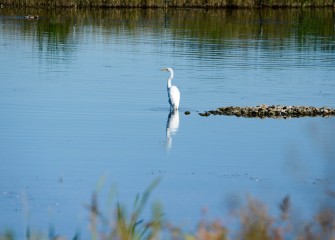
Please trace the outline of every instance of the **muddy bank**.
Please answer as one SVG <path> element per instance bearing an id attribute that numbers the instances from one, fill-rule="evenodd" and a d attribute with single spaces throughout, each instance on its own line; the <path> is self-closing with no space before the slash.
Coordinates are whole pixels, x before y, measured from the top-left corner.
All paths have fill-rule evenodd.
<path id="1" fill-rule="evenodd" d="M 177 8 L 238 8 L 279 7 L 329 7 L 334 6 L 334 0 L 260 0 L 145 0 L 147 1 L 139 0 L 68 0 L 59 0 L 55 1 L 45 0 L 0 0 L 1 7 L 8 6 L 35 7 L 44 7 L 48 8 L 53 7 L 121 7 L 133 8 L 131 7 L 150 8 L 168 7 Z"/>
<path id="2" fill-rule="evenodd" d="M 218 115 L 233 116 L 249 118 L 288 118 L 311 117 L 335 117 L 335 109 L 327 107 L 323 107 L 319 108 L 310 106 L 292 106 L 270 105 L 272 106 L 264 105 L 252 107 L 245 107 L 233 106 L 223 107 L 213 110 L 207 111 L 203 113 L 199 113 L 199 115 L 207 117 L 211 115 Z"/>

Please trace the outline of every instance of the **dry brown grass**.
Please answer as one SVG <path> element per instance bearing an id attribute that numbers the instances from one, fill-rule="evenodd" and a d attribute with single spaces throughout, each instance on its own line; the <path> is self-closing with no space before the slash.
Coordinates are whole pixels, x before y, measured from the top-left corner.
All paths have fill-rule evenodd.
<path id="1" fill-rule="evenodd" d="M 265 7 L 320 7 L 333 6 L 334 4 L 333 0 L 55 0 L 2 0 L 0 2 L 3 6 L 40 7 L 131 7 L 143 7 L 147 8 L 166 7 L 185 7 L 208 8 L 215 8 L 236 7 L 240 8 Z"/>
<path id="2" fill-rule="evenodd" d="M 148 198 L 158 182 L 156 181 L 142 194 L 136 197 L 133 210 L 129 213 L 117 201 L 111 218 L 106 217 L 106 212 L 102 211 L 98 203 L 96 194 L 93 195 L 91 203 L 88 207 L 90 215 L 90 225 L 91 239 L 98 240 L 118 239 L 121 240 L 151 240 L 164 239 L 187 240 L 226 240 L 230 239 L 245 240 L 282 240 L 286 239 L 309 240 L 335 240 L 335 211 L 334 207 L 335 198 L 330 196 L 330 200 L 326 206 L 322 206 L 319 212 L 317 212 L 312 220 L 298 222 L 291 217 L 291 205 L 289 196 L 285 197 L 278 206 L 279 208 L 279 216 L 271 216 L 268 212 L 267 207 L 261 202 L 253 198 L 248 198 L 246 204 L 239 209 L 239 227 L 232 232 L 228 228 L 221 220 L 202 220 L 194 230 L 195 231 L 188 232 L 163 218 L 162 207 L 158 204 L 153 204 L 152 213 L 151 217 L 143 217 L 142 213 L 148 202 Z M 68 239 L 55 234 L 49 228 L 49 238 L 28 229 L 26 239 L 31 240 L 54 239 Z M 14 232 L 9 231 L 0 234 L 0 240 L 16 240 Z M 70 239 L 77 240 L 81 239 L 79 233 Z"/>

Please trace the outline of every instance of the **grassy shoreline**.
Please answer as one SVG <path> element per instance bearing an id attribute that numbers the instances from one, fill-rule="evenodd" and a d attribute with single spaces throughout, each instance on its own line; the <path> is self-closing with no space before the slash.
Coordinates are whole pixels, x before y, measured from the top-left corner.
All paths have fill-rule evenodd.
<path id="1" fill-rule="evenodd" d="M 256 8 L 260 7 L 281 8 L 285 7 L 289 8 L 306 7 L 335 7 L 335 0 L 56 0 L 58 1 L 50 0 L 0 0 L 1 7 L 43 7 L 47 8 L 64 7 L 81 7 L 79 8 L 92 7 L 114 8 L 118 7 L 131 8 L 162 8 L 166 7 L 179 8 Z"/>

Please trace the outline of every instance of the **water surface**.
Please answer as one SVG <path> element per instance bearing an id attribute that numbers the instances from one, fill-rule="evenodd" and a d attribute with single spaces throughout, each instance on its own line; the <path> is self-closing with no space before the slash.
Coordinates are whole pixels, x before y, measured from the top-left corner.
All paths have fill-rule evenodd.
<path id="1" fill-rule="evenodd" d="M 290 195 L 299 217 L 308 218 L 320 205 L 330 203 L 325 192 L 334 189 L 335 153 L 334 142 L 335 118 L 263 119 L 248 119 L 222 116 L 203 118 L 196 113 L 228 105 L 250 106 L 264 104 L 327 106 L 335 107 L 335 44 L 333 9 L 253 10 L 89 10 L 61 10 L 47 11 L 32 9 L 1 9 L 0 16 L 0 192 L 1 230 L 9 226 L 21 236 L 27 223 L 33 228 L 46 231 L 52 223 L 58 232 L 71 236 L 77 230 L 86 231 L 88 216 L 86 206 L 102 175 L 107 179 L 101 194 L 103 197 L 113 183 L 117 186 L 119 199 L 126 204 L 131 204 L 135 196 L 157 177 L 163 178 L 151 199 L 162 201 L 167 219 L 192 227 L 200 217 L 202 207 L 209 207 L 211 217 L 222 217 L 229 224 L 227 209 L 242 203 L 248 193 L 264 201 L 275 214 L 278 204 L 284 196 Z M 175 83 L 181 91 L 181 107 L 177 115 L 170 115 L 166 90 L 167 73 L 159 71 L 163 67 L 175 68 Z M 28 21 L 22 17 L 28 14 L 37 14 L 42 17 L 37 21 Z M 183 111 L 190 111 L 191 115 L 185 116 Z M 107 203 L 101 198 L 104 207 Z"/>

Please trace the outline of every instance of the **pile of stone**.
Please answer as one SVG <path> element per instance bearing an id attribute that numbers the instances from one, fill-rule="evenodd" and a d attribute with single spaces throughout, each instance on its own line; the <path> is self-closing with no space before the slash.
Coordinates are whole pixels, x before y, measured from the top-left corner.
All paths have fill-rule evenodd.
<path id="1" fill-rule="evenodd" d="M 314 117 L 318 116 L 325 117 L 335 116 L 335 109 L 326 107 L 319 108 L 310 106 L 289 106 L 273 105 L 269 106 L 264 104 L 259 106 L 253 107 L 244 107 L 234 106 L 222 107 L 215 110 L 207 111 L 203 113 L 199 113 L 200 116 L 221 115 L 242 117 L 249 118 L 289 118 L 310 117 Z"/>

